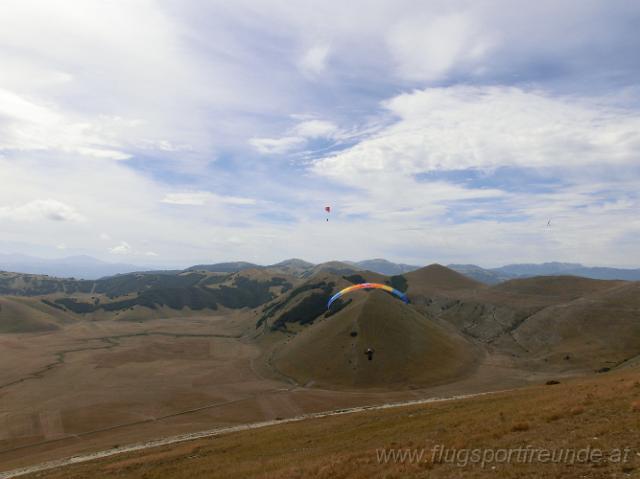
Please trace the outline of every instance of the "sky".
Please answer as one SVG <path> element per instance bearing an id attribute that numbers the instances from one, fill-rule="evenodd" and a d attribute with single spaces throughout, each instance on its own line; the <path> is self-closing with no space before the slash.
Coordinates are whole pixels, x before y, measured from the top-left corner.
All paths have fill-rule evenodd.
<path id="1" fill-rule="evenodd" d="M 0 253 L 19 253 L 50 258 L 86 254 L 103 260 L 165 267 L 236 260 L 268 264 L 296 256 L 314 262 L 382 257 L 411 264 L 468 263 L 491 266 L 520 262 L 561 261 L 640 268 L 640 3 L 618 0 L 512 1 L 502 0 L 451 1 L 101 0 L 4 0 L 0 14 Z"/>

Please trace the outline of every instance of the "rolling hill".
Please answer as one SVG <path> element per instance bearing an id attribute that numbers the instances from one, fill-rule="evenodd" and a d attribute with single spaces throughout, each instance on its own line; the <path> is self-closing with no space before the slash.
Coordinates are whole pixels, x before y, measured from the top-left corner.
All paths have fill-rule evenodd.
<path id="1" fill-rule="evenodd" d="M 31 333 L 53 331 L 60 329 L 62 325 L 75 321 L 73 315 L 54 303 L 44 300 L 33 298 L 5 297 L 0 297 L 0 334 L 11 333 Z"/>
<path id="2" fill-rule="evenodd" d="M 0 292 L 3 296 L 0 311 L 0 331 L 5 332 L 53 331 L 69 321 L 114 319 L 138 321 L 194 312 L 256 309 L 256 335 L 272 335 L 271 343 L 289 341 L 277 355 L 284 374 L 323 384 L 335 383 L 339 387 L 378 387 L 390 381 L 406 384 L 430 382 L 455 375 L 447 365 L 443 366 L 431 379 L 393 360 L 389 364 L 409 375 L 393 379 L 388 372 L 378 371 L 374 379 L 365 375 L 354 353 L 371 340 L 368 327 L 378 327 L 388 344 L 377 344 L 376 349 L 401 350 L 416 364 L 430 365 L 429 358 L 414 350 L 411 341 L 416 337 L 431 336 L 442 348 L 454 350 L 462 339 L 475 348 L 497 351 L 515 358 L 528 368 L 564 370 L 609 368 L 640 355 L 640 331 L 635 327 L 640 311 L 634 301 L 639 283 L 587 279 L 573 276 L 546 276 L 513 279 L 489 286 L 441 265 L 434 264 L 400 275 L 387 276 L 339 262 L 316 265 L 293 259 L 277 264 L 273 268 L 255 267 L 248 263 L 227 263 L 211 269 L 241 270 L 230 273 L 197 269 L 175 272 L 132 273 L 89 281 L 0 272 Z M 412 302 L 408 307 L 386 294 L 363 292 L 341 298 L 328 313 L 326 309 L 327 300 L 340 289 L 362 282 L 386 283 L 406 293 Z M 326 374 L 312 366 L 321 361 L 309 344 L 323 345 L 328 354 Z M 408 318 L 397 331 L 379 319 L 378 315 Z M 324 341 L 325 335 L 345 337 L 334 346 L 352 352 L 346 356 Z M 357 368 L 344 370 L 345 377 L 337 377 L 338 357 Z M 292 363 L 308 369 L 306 375 Z M 358 329 L 344 333 L 349 326 Z M 452 357 L 465 357 L 456 351 Z"/>
<path id="3" fill-rule="evenodd" d="M 317 321 L 288 340 L 274 354 L 272 364 L 283 374 L 294 379 L 300 384 L 311 384 L 322 387 L 337 387 L 356 388 L 387 387 L 401 388 L 431 385 L 452 380 L 468 372 L 472 365 L 477 352 L 471 344 L 455 332 L 434 322 L 385 292 L 375 290 L 355 297 L 352 302 L 335 314 L 325 319 Z M 371 347 L 374 351 L 372 360 L 368 360 L 365 351 Z"/>
<path id="4" fill-rule="evenodd" d="M 118 313 L 139 308 L 155 311 L 165 308 L 176 310 L 216 310 L 220 307 L 234 309 L 258 307 L 290 289 L 297 280 L 295 277 L 280 275 L 261 269 L 249 269 L 231 274 L 187 271 L 172 274 L 162 273 L 133 273 L 115 276 L 94 281 L 63 279 L 41 276 L 10 273 L 0 273 L 0 295 L 41 298 L 54 308 L 81 315 L 92 315 L 96 313 Z M 134 316 L 139 320 L 145 314 Z"/>
<path id="5" fill-rule="evenodd" d="M 467 277 L 444 266 L 437 264 L 433 264 L 403 275 L 408 284 L 407 294 L 411 297 L 423 297 L 438 294 L 447 294 L 464 290 L 475 290 L 487 288 L 484 284 Z"/>
<path id="6" fill-rule="evenodd" d="M 587 368 L 600 371 L 605 371 L 632 360 L 640 354 L 640 282 L 619 284 L 606 288 L 600 288 L 573 300 L 546 308 L 527 318 L 513 333 L 514 339 L 536 359 L 540 359 L 555 367 L 566 367 L 568 363 L 575 367 Z"/>

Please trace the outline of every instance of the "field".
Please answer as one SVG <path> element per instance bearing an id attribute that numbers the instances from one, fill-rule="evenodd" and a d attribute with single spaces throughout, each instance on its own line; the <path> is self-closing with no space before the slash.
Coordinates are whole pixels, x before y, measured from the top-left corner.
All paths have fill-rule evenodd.
<path id="1" fill-rule="evenodd" d="M 613 478 L 636 477 L 640 468 L 640 445 L 637 432 L 640 425 L 640 373 L 637 368 L 584 379 L 576 379 L 473 398 L 321 418 L 187 442 L 182 444 L 115 456 L 94 462 L 38 473 L 35 477 L 51 479 L 110 478 L 229 478 L 261 477 L 270 479 L 293 478 L 419 478 L 458 477 Z M 467 451 L 480 450 L 477 460 Z"/>

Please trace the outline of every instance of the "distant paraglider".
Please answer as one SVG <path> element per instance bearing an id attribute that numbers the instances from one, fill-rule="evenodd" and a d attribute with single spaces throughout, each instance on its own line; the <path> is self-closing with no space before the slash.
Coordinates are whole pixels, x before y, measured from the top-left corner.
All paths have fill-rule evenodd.
<path id="1" fill-rule="evenodd" d="M 328 215 L 329 215 L 331 211 L 331 207 L 329 206 L 325 206 L 324 209 L 327 214 L 326 222 L 327 221 L 328 223 L 329 219 Z"/>
<path id="2" fill-rule="evenodd" d="M 381 289 L 390 293 L 400 298 L 403 302 L 408 303 L 409 301 L 407 296 L 403 293 L 387 285 L 376 283 L 360 283 L 343 289 L 331 297 L 327 305 L 327 309 L 331 308 L 332 303 L 343 295 L 348 293 L 352 291 L 363 289 Z"/>

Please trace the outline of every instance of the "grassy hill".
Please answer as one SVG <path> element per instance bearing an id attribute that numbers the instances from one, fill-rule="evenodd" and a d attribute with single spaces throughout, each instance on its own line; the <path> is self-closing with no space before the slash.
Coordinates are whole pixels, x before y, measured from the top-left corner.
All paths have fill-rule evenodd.
<path id="1" fill-rule="evenodd" d="M 310 270 L 309 270 L 302 275 L 303 278 L 309 278 L 321 273 L 329 273 L 337 275 L 346 275 L 354 273 L 363 270 L 360 267 L 346 263 L 337 261 L 332 261 L 330 262 L 322 263 L 315 266 Z"/>
<path id="2" fill-rule="evenodd" d="M 312 383 L 317 386 L 344 387 L 408 387 L 420 385 L 428 385 L 451 380 L 467 372 L 471 367 L 475 352 L 472 345 L 454 332 L 439 325 L 385 292 L 374 290 L 357 295 L 350 304 L 331 317 L 316 322 L 296 335 L 277 350 L 273 358 L 273 365 L 283 374 L 293 378 L 300 384 Z M 368 347 L 374 350 L 373 360 L 369 361 L 364 353 Z"/>
<path id="3" fill-rule="evenodd" d="M 286 274 L 298 277 L 301 277 L 314 268 L 314 264 L 301 259 L 293 258 L 265 267 L 272 271 Z"/>
<path id="4" fill-rule="evenodd" d="M 74 320 L 73 316 L 58 306 L 46 300 L 41 300 L 33 298 L 0 297 L 0 333 L 28 333 L 52 331 L 60 329 L 61 325 Z"/>
<path id="5" fill-rule="evenodd" d="M 81 315 L 120 312 L 137 308 L 156 310 L 162 308 L 200 310 L 206 309 L 215 310 L 221 307 L 235 309 L 258 307 L 290 289 L 297 280 L 291 276 L 277 275 L 263 269 L 249 269 L 241 272 L 228 274 L 207 272 L 182 272 L 174 274 L 154 273 L 134 273 L 116 276 L 95 281 L 80 281 L 10 273 L 0 274 L 0 287 L 5 295 L 40 298 L 53 309 Z"/>
<path id="6" fill-rule="evenodd" d="M 546 308 L 526 319 L 513 333 L 514 339 L 533 356 L 552 365 L 572 366 L 603 370 L 613 368 L 640 355 L 640 282 L 622 284 L 597 291 L 569 302 Z"/>
<path id="7" fill-rule="evenodd" d="M 504 282 L 491 288 L 491 291 L 509 293 L 518 295 L 535 296 L 568 300 L 574 299 L 588 294 L 613 288 L 624 283 L 620 281 L 613 281 L 599 280 L 570 276 L 542 276 L 533 278 L 519 279 L 515 279 Z"/>
<path id="8" fill-rule="evenodd" d="M 486 285 L 463 275 L 444 266 L 437 264 L 433 264 L 408 273 L 403 275 L 406 279 L 408 283 L 408 292 L 409 296 L 419 296 L 430 295 L 439 293 L 441 294 L 454 291 L 484 289 Z"/>
<path id="9" fill-rule="evenodd" d="M 0 272 L 0 294 L 4 294 L 0 316 L 0 332 L 29 332 L 54 330 L 66 321 L 81 319 L 116 319 L 137 321 L 170 316 L 179 310 L 185 313 L 225 309 L 262 308 L 255 321 L 259 334 L 297 334 L 280 353 L 307 358 L 298 362 L 308 371 L 292 371 L 292 376 L 345 386 L 370 387 L 392 381 L 409 384 L 412 377 L 418 383 L 432 381 L 404 365 L 393 363 L 398 370 L 407 371 L 408 376 L 393 378 L 382 371 L 374 373 L 379 383 L 358 370 L 360 354 L 339 352 L 367 348 L 364 343 L 375 341 L 367 336 L 368 327 L 379 324 L 390 344 L 395 344 L 411 357 L 419 357 L 410 344 L 414 337 L 427 334 L 436 339 L 440 326 L 446 324 L 448 337 L 463 338 L 476 348 L 501 352 L 528 362 L 528 367 L 557 370 L 599 370 L 613 367 L 640 354 L 640 308 L 635 304 L 639 283 L 598 280 L 569 276 L 547 276 L 510 280 L 490 287 L 443 266 L 435 264 L 404 274 L 390 277 L 368 271 L 360 271 L 344 263 L 332 262 L 314 266 L 312 275 L 304 278 L 308 264 L 292 259 L 279 265 L 295 275 L 258 266 L 233 273 L 198 271 L 133 273 L 89 281 Z M 328 373 L 314 369 L 315 353 L 305 342 L 323 344 L 324 339 L 313 339 L 316 330 L 328 335 L 344 335 L 347 342 L 337 341 L 337 346 L 325 345 L 325 349 L 332 352 L 329 362 L 346 360 L 351 372 L 338 379 L 335 366 L 326 366 Z M 328 313 L 325 306 L 331 296 L 346 286 L 363 282 L 387 283 L 408 294 L 412 304 L 407 307 L 385 293 L 359 292 L 342 297 Z M 407 317 L 407 328 L 397 331 L 379 319 L 380 315 Z M 443 378 L 452 372 L 441 366 Z M 349 325 L 363 329 L 345 332 Z M 348 336 L 352 331 L 359 334 L 352 339 Z M 379 305 L 379 311 L 365 300 Z"/>
<path id="10" fill-rule="evenodd" d="M 386 283 L 391 284 L 390 279 L 382 275 L 368 271 L 353 272 L 349 271 L 342 275 L 323 270 L 321 270 L 284 295 L 278 298 L 263 308 L 262 315 L 258 322 L 256 327 L 270 327 L 277 330 L 287 330 L 288 326 L 296 324 L 301 325 L 312 324 L 317 318 L 327 315 L 333 314 L 350 301 L 350 296 L 336 301 L 331 312 L 327 311 L 326 306 L 331 296 L 345 287 L 366 282 Z"/>

